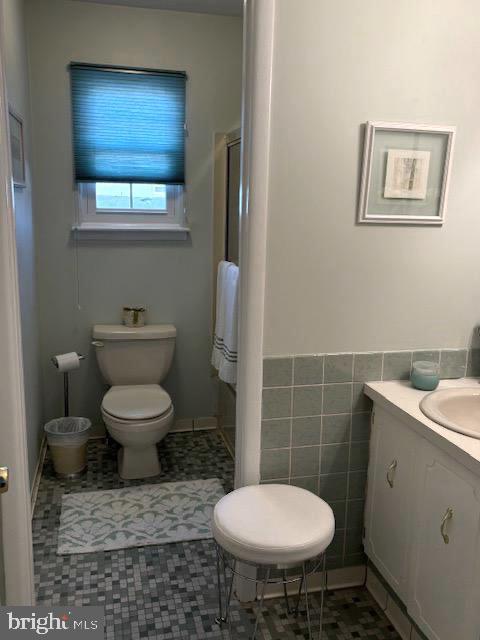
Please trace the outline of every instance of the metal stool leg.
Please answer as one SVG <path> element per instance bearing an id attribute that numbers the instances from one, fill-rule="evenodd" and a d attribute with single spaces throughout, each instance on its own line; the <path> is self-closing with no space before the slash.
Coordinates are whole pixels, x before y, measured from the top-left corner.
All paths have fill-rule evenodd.
<path id="1" fill-rule="evenodd" d="M 234 560 L 232 569 L 232 573 L 227 591 L 227 585 L 225 580 L 226 594 L 226 604 L 224 622 L 229 623 L 230 609 L 231 600 L 233 591 L 233 587 L 236 569 L 236 564 L 238 563 Z"/>
<path id="2" fill-rule="evenodd" d="M 323 554 L 322 565 L 322 575 L 323 573 L 322 582 L 321 598 L 320 609 L 320 626 L 318 640 L 322 640 L 323 634 L 323 623 L 324 603 L 325 593 L 327 588 L 326 571 L 326 550 Z"/>
<path id="3" fill-rule="evenodd" d="M 252 636 L 252 640 L 255 640 L 258 626 L 259 619 L 263 608 L 264 598 L 265 594 L 266 586 L 269 580 L 270 574 L 270 568 L 267 567 L 264 579 L 262 585 L 262 591 L 260 600 L 256 616 L 253 634 Z"/>
<path id="4" fill-rule="evenodd" d="M 307 564 L 303 563 L 302 568 L 302 581 L 304 585 L 305 599 L 306 614 L 308 629 L 309 636 L 309 640 L 312 640 L 312 634 L 310 616 L 309 606 L 308 591 L 308 584 L 306 570 L 306 565 Z"/>
<path id="5" fill-rule="evenodd" d="M 284 596 L 286 607 L 287 616 L 291 614 L 287 590 L 287 578 L 286 571 L 284 568 L 282 577 L 283 579 L 283 586 Z"/>
<path id="6" fill-rule="evenodd" d="M 219 625 L 229 622 L 230 607 L 233 590 L 233 586 L 236 568 L 236 561 L 234 559 L 231 577 L 228 583 L 227 578 L 226 563 L 223 554 L 221 556 L 220 548 L 217 546 L 217 581 L 218 595 L 219 615 L 215 618 L 215 622 Z M 222 596 L 222 584 L 220 562 L 223 564 L 223 586 L 225 590 L 225 612 L 223 611 Z"/>
<path id="7" fill-rule="evenodd" d="M 218 606 L 219 610 L 218 615 L 215 619 L 216 624 L 221 625 L 224 620 L 223 614 L 222 597 L 222 589 L 221 572 L 220 565 L 221 561 L 220 556 L 220 550 L 217 544 L 216 546 L 217 560 L 217 579 L 218 601 Z"/>
<path id="8" fill-rule="evenodd" d="M 297 600 L 294 612 L 294 617 L 298 616 L 300 600 L 301 598 L 301 594 L 303 586 L 304 576 L 302 571 L 302 575 L 300 579 L 298 592 L 297 596 Z"/>

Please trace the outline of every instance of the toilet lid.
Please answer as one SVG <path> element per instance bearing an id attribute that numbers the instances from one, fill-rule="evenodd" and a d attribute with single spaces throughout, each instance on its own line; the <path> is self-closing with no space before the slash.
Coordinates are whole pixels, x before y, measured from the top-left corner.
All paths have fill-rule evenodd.
<path id="1" fill-rule="evenodd" d="M 115 386 L 111 387 L 104 397 L 102 404 L 103 409 L 112 416 L 127 420 L 138 420 L 151 419 L 159 416 L 169 410 L 172 404 L 171 399 L 167 392 L 158 385 L 136 385 L 132 386 Z"/>

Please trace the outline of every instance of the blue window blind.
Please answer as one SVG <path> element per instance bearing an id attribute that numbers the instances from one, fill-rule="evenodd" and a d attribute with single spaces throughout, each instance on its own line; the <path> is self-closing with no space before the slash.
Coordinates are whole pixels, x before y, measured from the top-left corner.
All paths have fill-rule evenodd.
<path id="1" fill-rule="evenodd" d="M 186 74 L 182 72 L 159 71 L 110 67 L 73 63 L 70 65 L 71 83 L 75 178 L 78 182 L 137 182 L 169 184 L 184 184 L 185 128 L 185 96 Z"/>

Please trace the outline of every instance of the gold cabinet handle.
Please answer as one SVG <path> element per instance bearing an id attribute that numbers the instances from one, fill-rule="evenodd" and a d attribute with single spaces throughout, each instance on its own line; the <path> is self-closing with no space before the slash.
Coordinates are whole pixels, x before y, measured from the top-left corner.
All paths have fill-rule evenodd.
<path id="1" fill-rule="evenodd" d="M 444 532 L 448 521 L 452 519 L 453 517 L 453 509 L 449 507 L 448 507 L 442 520 L 441 526 L 440 529 L 443 540 L 445 544 L 449 544 L 450 539 L 448 534 Z"/>
<path id="2" fill-rule="evenodd" d="M 8 467 L 0 467 L 0 494 L 3 493 L 7 492 L 9 487 L 9 471 Z"/>
<path id="3" fill-rule="evenodd" d="M 390 487 L 393 488 L 394 484 L 394 479 L 395 473 L 398 463 L 396 459 L 394 459 L 389 466 L 388 470 L 386 475 L 387 481 Z"/>

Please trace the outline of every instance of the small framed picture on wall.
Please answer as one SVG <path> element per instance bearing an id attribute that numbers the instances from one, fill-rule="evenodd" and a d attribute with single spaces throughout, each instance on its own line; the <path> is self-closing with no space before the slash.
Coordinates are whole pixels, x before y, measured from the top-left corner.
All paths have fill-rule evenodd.
<path id="1" fill-rule="evenodd" d="M 9 123 L 10 137 L 11 157 L 13 181 L 14 186 L 22 188 L 26 186 L 25 166 L 24 147 L 23 120 L 11 110 L 9 110 Z"/>
<path id="2" fill-rule="evenodd" d="M 397 224 L 442 224 L 445 216 L 455 132 L 455 126 L 422 125 L 403 123 L 367 122 L 366 127 L 358 218 L 358 223 Z"/>

